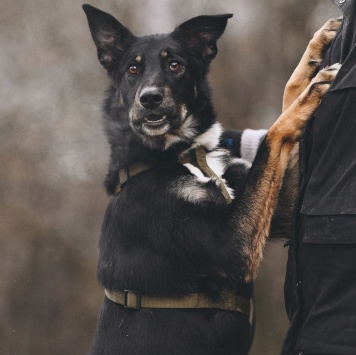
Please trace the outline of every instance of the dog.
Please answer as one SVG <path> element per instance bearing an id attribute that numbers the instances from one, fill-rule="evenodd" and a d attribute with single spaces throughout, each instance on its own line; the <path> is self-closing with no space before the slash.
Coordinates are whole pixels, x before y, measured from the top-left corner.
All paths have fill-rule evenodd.
<path id="1" fill-rule="evenodd" d="M 223 33 L 231 14 L 195 17 L 178 26 L 171 34 L 137 37 L 111 15 L 89 5 L 83 5 L 100 62 L 107 72 L 111 81 L 103 108 L 105 129 L 111 148 L 109 169 L 105 182 L 107 192 L 113 196 L 106 210 L 102 227 L 97 275 L 105 296 L 90 353 L 96 355 L 129 354 L 142 355 L 171 354 L 214 355 L 245 354 L 250 331 L 249 310 L 252 282 L 256 276 L 264 245 L 269 234 L 272 217 L 278 220 L 276 205 L 283 178 L 290 163 L 290 156 L 305 124 L 312 115 L 336 74 L 339 66 L 327 68 L 317 74 L 317 66 L 326 47 L 331 42 L 332 32 L 324 30 L 311 41 L 306 53 L 286 89 L 284 112 L 268 131 L 252 164 L 244 159 L 233 157 L 227 150 L 219 148 L 222 130 L 216 119 L 207 78 L 209 65 L 217 53 L 217 40 Z"/>

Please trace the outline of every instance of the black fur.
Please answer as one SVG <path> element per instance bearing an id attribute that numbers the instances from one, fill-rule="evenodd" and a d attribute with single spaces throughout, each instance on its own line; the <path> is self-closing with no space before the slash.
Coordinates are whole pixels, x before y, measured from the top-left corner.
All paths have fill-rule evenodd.
<path id="1" fill-rule="evenodd" d="M 118 181 L 118 170 L 139 161 L 150 164 L 154 167 L 131 178 L 123 185 L 120 193 L 112 198 L 105 215 L 100 242 L 100 255 L 98 267 L 98 276 L 101 286 L 111 290 L 130 290 L 151 295 L 182 295 L 201 291 L 213 299 L 217 297 L 226 282 L 238 284 L 239 293 L 249 299 L 251 287 L 242 281 L 248 269 L 247 255 L 244 250 L 243 237 L 236 236 L 236 225 L 232 223 L 237 198 L 231 204 L 227 204 L 215 180 L 203 181 L 190 172 L 188 168 L 177 161 L 181 153 L 198 144 L 214 150 L 219 140 L 219 133 L 206 76 L 211 61 L 217 53 L 216 41 L 223 33 L 230 15 L 196 17 L 184 23 L 169 34 L 137 37 L 111 16 L 88 5 L 84 5 L 92 35 L 97 47 L 98 57 L 112 81 L 104 107 L 105 128 L 111 148 L 110 164 L 105 183 L 108 194 L 113 194 Z M 141 309 L 134 312 L 105 299 L 90 354 L 174 354 L 215 355 L 244 354 L 250 327 L 248 317 L 241 313 L 209 309 L 205 310 Z M 243 186 L 249 167 L 234 160 L 226 153 L 219 159 L 224 168 L 224 179 L 237 197 Z M 203 134 L 212 135 L 216 143 L 210 141 Z"/>

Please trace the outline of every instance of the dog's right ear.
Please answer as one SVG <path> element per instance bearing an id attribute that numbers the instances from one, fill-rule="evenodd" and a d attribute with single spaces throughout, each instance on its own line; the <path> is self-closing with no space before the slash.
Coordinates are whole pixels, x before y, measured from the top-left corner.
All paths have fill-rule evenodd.
<path id="1" fill-rule="evenodd" d="M 119 59 L 125 44 L 129 42 L 134 36 L 130 31 L 119 22 L 111 15 L 87 4 L 83 4 L 83 9 L 86 13 L 92 37 L 97 48 L 98 58 L 101 64 L 109 71 L 113 68 Z"/>

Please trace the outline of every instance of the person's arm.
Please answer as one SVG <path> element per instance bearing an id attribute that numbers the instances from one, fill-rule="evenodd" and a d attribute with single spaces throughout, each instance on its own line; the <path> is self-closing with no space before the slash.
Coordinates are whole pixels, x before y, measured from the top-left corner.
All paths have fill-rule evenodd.
<path id="1" fill-rule="evenodd" d="M 220 146 L 225 148 L 229 150 L 233 156 L 247 160 L 252 163 L 257 153 L 259 147 L 267 132 L 267 130 L 263 129 L 258 130 L 246 129 L 241 131 L 239 130 L 228 129 L 223 132 L 220 144 Z"/>

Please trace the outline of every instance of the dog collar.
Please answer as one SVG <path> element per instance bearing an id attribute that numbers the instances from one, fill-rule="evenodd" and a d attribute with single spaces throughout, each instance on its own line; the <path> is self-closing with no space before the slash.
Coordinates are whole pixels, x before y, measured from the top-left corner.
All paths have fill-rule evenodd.
<path id="1" fill-rule="evenodd" d="M 190 163 L 200 169 L 203 173 L 207 177 L 216 179 L 223 195 L 228 204 L 232 202 L 231 198 L 228 192 L 224 183 L 221 179 L 209 166 L 206 159 L 206 151 L 203 146 L 199 146 L 195 148 L 190 150 L 184 154 L 179 158 L 179 163 L 184 164 Z M 153 168 L 153 165 L 145 164 L 140 162 L 129 166 L 129 167 L 120 169 L 118 176 L 118 183 L 115 190 L 115 196 L 121 191 L 122 186 L 129 178 L 149 169 Z"/>
<path id="2" fill-rule="evenodd" d="M 151 169 L 154 166 L 147 164 L 145 164 L 140 162 L 129 166 L 130 167 L 120 169 L 118 175 L 118 182 L 115 189 L 115 195 L 117 195 L 121 190 L 122 185 L 131 177 L 136 175 L 144 171 Z"/>
<path id="3" fill-rule="evenodd" d="M 123 291 L 111 291 L 107 289 L 104 289 L 105 294 L 108 299 L 113 302 L 123 306 L 129 309 L 139 310 L 141 308 L 181 309 L 217 309 L 231 311 L 240 312 L 250 317 L 250 300 L 236 294 L 236 288 L 224 288 L 218 299 L 214 300 L 202 293 L 196 293 L 180 296 L 161 296 L 143 295 L 143 294 L 127 290 Z"/>

